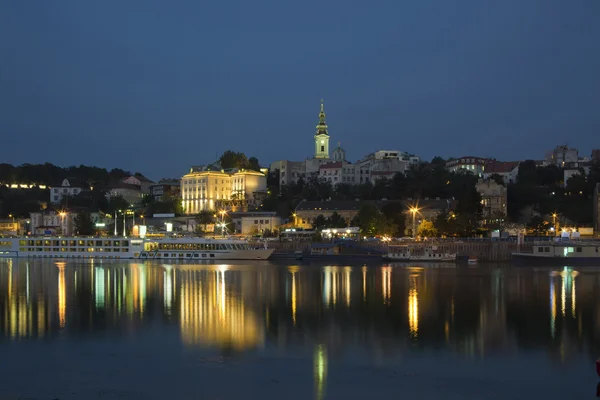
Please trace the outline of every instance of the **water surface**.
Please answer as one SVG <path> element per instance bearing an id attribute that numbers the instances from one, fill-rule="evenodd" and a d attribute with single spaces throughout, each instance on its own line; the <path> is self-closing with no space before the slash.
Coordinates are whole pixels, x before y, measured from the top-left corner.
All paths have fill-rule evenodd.
<path id="1" fill-rule="evenodd" d="M 0 399 L 229 399 L 250 398 L 273 399 L 326 399 L 405 398 L 434 399 L 554 399 L 595 398 L 597 381 L 594 362 L 598 354 L 600 269 L 428 266 L 398 264 L 337 266 L 313 264 L 294 265 L 265 262 L 212 265 L 116 262 L 4 259 L 0 261 L 0 374 Z"/>

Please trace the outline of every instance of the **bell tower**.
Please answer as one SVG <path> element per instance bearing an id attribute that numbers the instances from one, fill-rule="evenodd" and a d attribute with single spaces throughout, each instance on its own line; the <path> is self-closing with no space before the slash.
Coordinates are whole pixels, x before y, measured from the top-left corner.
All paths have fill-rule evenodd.
<path id="1" fill-rule="evenodd" d="M 314 157 L 318 159 L 329 159 L 329 136 L 327 127 L 325 119 L 326 116 L 324 110 L 324 102 L 322 99 L 321 102 L 319 117 L 319 122 L 316 128 L 316 133 L 314 137 L 315 141 L 315 153 Z"/>

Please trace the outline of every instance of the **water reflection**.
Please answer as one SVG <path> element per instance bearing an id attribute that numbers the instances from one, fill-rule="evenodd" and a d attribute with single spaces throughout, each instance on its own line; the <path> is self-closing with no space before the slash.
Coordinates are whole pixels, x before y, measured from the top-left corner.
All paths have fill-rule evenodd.
<path id="1" fill-rule="evenodd" d="M 600 271 L 591 269 L 570 269 L 404 268 L 396 265 L 374 266 L 285 266 L 263 263 L 248 265 L 196 265 L 106 262 L 60 262 L 0 259 L 0 335 L 6 339 L 51 338 L 56 334 L 77 335 L 95 332 L 135 332 L 159 324 L 175 327 L 184 346 L 214 348 L 238 351 L 261 348 L 268 343 L 274 346 L 305 346 L 314 354 L 317 388 L 324 387 L 328 356 L 333 357 L 354 346 L 365 348 L 378 357 L 392 357 L 410 349 L 432 347 L 472 356 L 531 348 L 545 349 L 565 361 L 571 353 L 587 352 L 594 358 L 600 333 L 598 291 Z"/>

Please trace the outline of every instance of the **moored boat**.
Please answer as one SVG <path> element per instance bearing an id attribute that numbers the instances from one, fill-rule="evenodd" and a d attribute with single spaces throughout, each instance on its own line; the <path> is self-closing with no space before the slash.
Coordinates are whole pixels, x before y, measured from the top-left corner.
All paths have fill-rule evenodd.
<path id="1" fill-rule="evenodd" d="M 457 257 L 455 253 L 441 252 L 437 246 L 427 246 L 423 248 L 414 247 L 406 245 L 390 245 L 388 248 L 388 253 L 382 257 L 385 259 L 392 261 L 409 261 L 432 262 L 455 262 Z"/>
<path id="2" fill-rule="evenodd" d="M 124 259 L 158 259 L 203 260 L 267 260 L 274 251 L 265 246 L 252 245 L 246 241 L 237 239 L 179 238 L 142 239 L 136 238 L 104 237 L 25 237 L 21 238 L 0 238 L 0 257 L 85 258 Z"/>
<path id="3" fill-rule="evenodd" d="M 513 260 L 519 262 L 543 264 L 578 265 L 600 265 L 600 242 L 591 240 L 562 240 L 553 242 L 547 241 L 538 241 L 534 242 L 531 252 L 518 252 L 512 253 Z"/>

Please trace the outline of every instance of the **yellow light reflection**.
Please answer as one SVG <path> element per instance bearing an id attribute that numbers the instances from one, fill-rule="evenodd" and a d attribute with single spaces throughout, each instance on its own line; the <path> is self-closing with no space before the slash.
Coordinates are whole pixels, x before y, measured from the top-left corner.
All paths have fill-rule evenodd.
<path id="1" fill-rule="evenodd" d="M 339 271 L 338 267 L 326 266 L 324 269 L 323 294 L 323 300 L 325 307 L 329 307 L 330 304 L 336 305 L 339 288 Z"/>
<path id="2" fill-rule="evenodd" d="M 325 346 L 321 344 L 316 345 L 314 353 L 314 370 L 315 392 L 315 399 L 325 399 L 325 394 L 326 385 L 328 366 L 328 360 L 327 351 Z"/>
<path id="3" fill-rule="evenodd" d="M 351 296 L 351 274 L 352 268 L 350 267 L 344 267 L 344 289 L 346 297 L 346 306 L 350 308 Z"/>
<path id="4" fill-rule="evenodd" d="M 227 279 L 230 272 L 223 270 L 214 269 L 209 271 L 177 271 L 177 278 L 181 283 L 178 291 L 180 306 L 180 326 L 183 344 L 189 345 L 216 346 L 241 350 L 255 347 L 262 344 L 264 340 L 264 333 L 255 313 L 245 305 L 240 293 L 234 291 L 232 285 L 236 284 L 237 279 L 233 279 L 231 283 Z"/>
<path id="5" fill-rule="evenodd" d="M 295 273 L 292 273 L 292 292 L 291 296 L 292 308 L 292 312 L 293 324 L 295 327 L 296 323 L 296 315 L 297 299 L 296 284 L 296 280 Z"/>
<path id="6" fill-rule="evenodd" d="M 552 338 L 554 338 L 556 330 L 556 314 L 557 310 L 555 290 L 554 279 L 552 276 L 550 279 L 550 324 L 551 334 Z"/>
<path id="7" fill-rule="evenodd" d="M 562 278 L 561 293 L 561 308 L 562 316 L 564 317 L 566 313 L 566 282 L 564 278 Z"/>
<path id="8" fill-rule="evenodd" d="M 362 268 L 362 274 L 363 292 L 363 302 L 366 302 L 367 292 L 367 268 L 368 267 L 364 266 Z"/>
<path id="9" fill-rule="evenodd" d="M 418 334 L 419 313 L 418 304 L 418 297 L 417 276 L 412 274 L 409 278 L 409 287 L 408 306 L 408 310 L 409 328 L 410 334 L 413 338 L 417 338 Z"/>
<path id="10" fill-rule="evenodd" d="M 390 302 L 391 294 L 391 267 L 383 267 L 381 268 L 382 274 L 382 290 L 383 300 L 384 304 L 388 304 Z"/>
<path id="11" fill-rule="evenodd" d="M 59 320 L 59 324 L 62 329 L 66 325 L 66 299 L 65 276 L 65 263 L 63 262 L 56 263 L 58 270 L 58 302 Z"/>
<path id="12" fill-rule="evenodd" d="M 572 282 L 571 293 L 571 307 L 572 317 L 575 318 L 576 314 L 576 295 L 575 280 L 574 278 Z"/>

